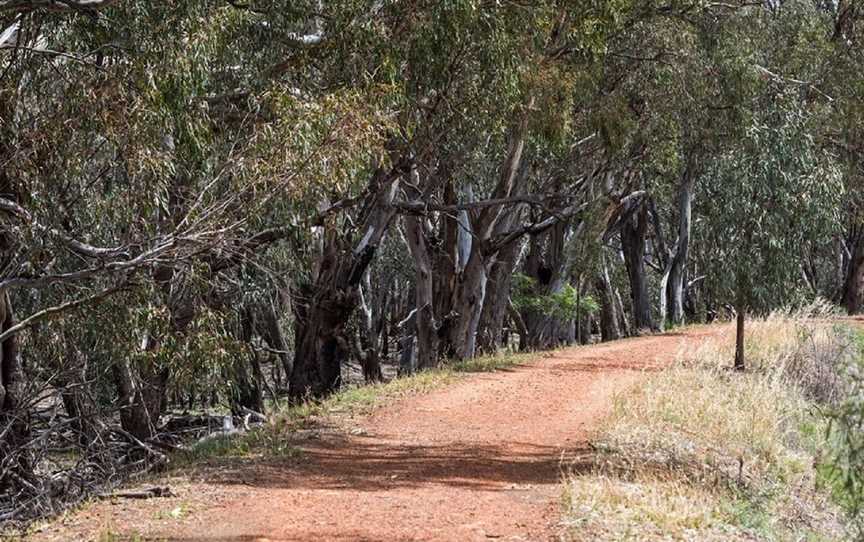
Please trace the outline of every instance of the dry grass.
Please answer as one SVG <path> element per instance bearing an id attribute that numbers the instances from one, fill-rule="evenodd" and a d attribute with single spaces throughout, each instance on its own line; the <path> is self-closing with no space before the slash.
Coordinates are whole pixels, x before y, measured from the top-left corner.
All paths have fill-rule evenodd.
<path id="1" fill-rule="evenodd" d="M 841 516 L 818 485 L 819 446 L 826 430 L 812 399 L 831 400 L 839 394 L 836 366 L 837 357 L 851 355 L 851 335 L 829 324 L 807 318 L 813 311 L 791 315 L 775 314 L 763 320 L 748 323 L 748 354 L 752 369 L 744 373 L 729 371 L 735 342 L 731 333 L 682 355 L 674 367 L 655 376 L 617 400 L 614 412 L 594 442 L 594 450 L 578 460 L 567 480 L 564 503 L 566 524 L 572 540 L 835 540 L 844 538 Z"/>

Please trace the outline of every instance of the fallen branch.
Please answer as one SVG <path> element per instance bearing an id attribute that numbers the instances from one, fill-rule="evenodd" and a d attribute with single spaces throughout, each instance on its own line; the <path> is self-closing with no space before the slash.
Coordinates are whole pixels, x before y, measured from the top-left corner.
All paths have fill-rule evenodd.
<path id="1" fill-rule="evenodd" d="M 135 499 L 165 498 L 175 496 L 167 486 L 163 487 L 155 486 L 144 490 L 134 491 L 126 491 L 101 493 L 96 496 L 102 499 L 112 499 L 116 498 Z"/>

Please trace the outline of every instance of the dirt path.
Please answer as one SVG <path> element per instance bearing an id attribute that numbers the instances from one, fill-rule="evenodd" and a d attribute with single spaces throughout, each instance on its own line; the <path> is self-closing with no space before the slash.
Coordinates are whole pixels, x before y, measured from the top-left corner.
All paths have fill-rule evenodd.
<path id="1" fill-rule="evenodd" d="M 240 463 L 206 474 L 206 480 L 169 480 L 178 497 L 140 502 L 100 503 L 51 526 L 37 538 L 44 540 L 92 539 L 99 530 L 142 534 L 146 539 L 248 541 L 549 540 L 558 534 L 561 458 L 584 445 L 590 430 L 611 408 L 613 396 L 635 382 L 641 375 L 673 360 L 683 347 L 692 348 L 719 328 L 694 328 L 683 332 L 564 350 L 508 371 L 471 376 L 438 391 L 397 401 L 355 421 L 353 431 L 326 434 L 303 442 L 300 458 L 289 461 Z"/>

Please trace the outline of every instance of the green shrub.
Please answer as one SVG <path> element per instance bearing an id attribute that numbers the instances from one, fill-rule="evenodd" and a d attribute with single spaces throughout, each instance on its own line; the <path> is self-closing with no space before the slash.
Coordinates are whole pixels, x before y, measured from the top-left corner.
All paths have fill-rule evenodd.
<path id="1" fill-rule="evenodd" d="M 853 526 L 857 530 L 859 538 L 864 539 L 864 334 L 858 333 L 859 355 L 845 364 L 842 379 L 846 387 L 842 399 L 825 411 L 828 421 L 828 440 L 830 444 L 830 451 L 827 459 L 821 466 L 821 474 L 829 484 L 835 498 L 843 507 L 851 518 Z"/>

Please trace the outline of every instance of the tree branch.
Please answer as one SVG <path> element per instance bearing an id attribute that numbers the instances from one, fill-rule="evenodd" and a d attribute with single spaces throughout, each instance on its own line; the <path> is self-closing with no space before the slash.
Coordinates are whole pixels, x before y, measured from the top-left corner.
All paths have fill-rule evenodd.
<path id="1" fill-rule="evenodd" d="M 103 9 L 115 3 L 118 0 L 0 0 L 0 12 L 27 12 L 40 10 L 60 12 L 67 11 L 90 11 Z"/>
<path id="2" fill-rule="evenodd" d="M 30 327 L 40 321 L 61 313 L 81 306 L 91 302 L 98 301 L 126 288 L 128 284 L 124 283 L 120 285 L 108 288 L 94 294 L 58 305 L 46 308 L 35 313 L 9 328 L 0 334 L 0 344 L 11 336 L 26 328 Z"/>

